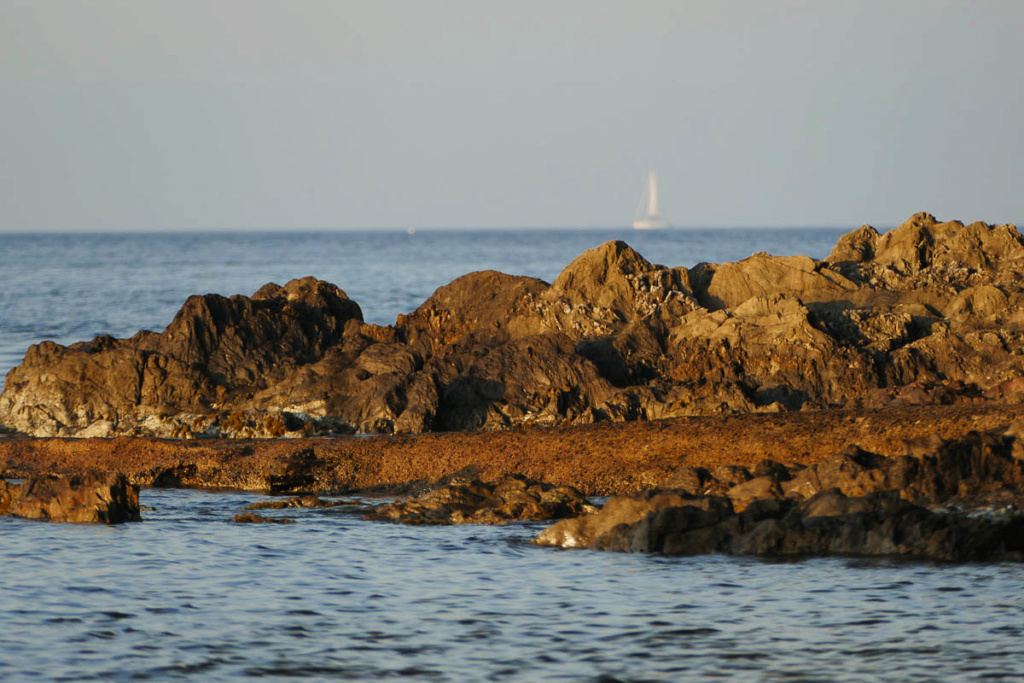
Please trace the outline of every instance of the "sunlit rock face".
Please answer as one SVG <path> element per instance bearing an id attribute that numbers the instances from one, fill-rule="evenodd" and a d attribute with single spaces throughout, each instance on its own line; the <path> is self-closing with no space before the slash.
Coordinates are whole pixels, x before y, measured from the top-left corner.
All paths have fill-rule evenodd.
<path id="1" fill-rule="evenodd" d="M 123 473 L 77 475 L 63 478 L 51 477 L 30 478 L 19 484 L 11 484 L 0 478 L 0 514 L 8 514 L 23 518 L 66 523 L 92 523 L 115 524 L 141 520 L 137 486 L 129 483 Z"/>
<path id="2" fill-rule="evenodd" d="M 139 434 L 172 437 L 273 437 L 339 433 L 411 433 L 439 430 L 484 430 L 723 413 L 882 406 L 902 403 L 1015 402 L 1024 394 L 1024 242 L 1014 226 L 939 221 L 924 212 L 884 235 L 866 225 L 842 237 L 826 260 L 758 253 L 740 262 L 671 268 L 651 263 L 623 242 L 610 242 L 581 254 L 552 282 L 489 271 L 468 274 L 439 289 L 417 309 L 390 326 L 364 325 L 360 307 L 335 285 L 311 278 L 264 286 L 251 297 L 207 295 L 191 297 L 163 333 L 140 332 L 128 340 L 103 337 L 65 347 L 49 342 L 34 345 L 7 378 L 0 399 L 0 426 L 38 436 L 102 436 Z"/>

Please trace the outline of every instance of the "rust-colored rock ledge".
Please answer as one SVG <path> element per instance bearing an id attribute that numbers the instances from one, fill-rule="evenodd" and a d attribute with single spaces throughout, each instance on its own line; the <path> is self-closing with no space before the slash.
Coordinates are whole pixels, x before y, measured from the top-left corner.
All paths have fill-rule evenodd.
<path id="1" fill-rule="evenodd" d="M 657 487 L 679 486 L 678 478 L 688 467 L 753 466 L 767 458 L 781 463 L 812 465 L 857 446 L 878 455 L 902 455 L 911 451 L 913 441 L 960 438 L 972 431 L 1005 430 L 1024 416 L 1024 406 L 1015 405 L 959 406 L 912 406 L 863 411 L 832 410 L 774 414 L 746 414 L 491 432 L 266 440 L 176 440 L 145 438 L 80 439 L 0 437 L 0 474 L 10 478 L 50 474 L 66 475 L 96 471 L 121 472 L 137 485 L 231 488 L 285 493 L 293 491 L 330 492 L 376 489 L 410 490 L 462 471 L 491 482 L 513 472 L 553 484 L 574 486 L 588 495 L 622 494 Z"/>

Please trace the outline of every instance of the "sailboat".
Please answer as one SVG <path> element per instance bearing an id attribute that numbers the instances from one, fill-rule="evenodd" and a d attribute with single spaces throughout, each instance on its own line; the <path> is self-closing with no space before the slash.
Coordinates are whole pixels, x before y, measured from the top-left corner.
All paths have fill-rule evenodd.
<path id="1" fill-rule="evenodd" d="M 648 175 L 648 179 L 637 208 L 633 228 L 637 230 L 658 229 L 665 228 L 668 224 L 659 213 L 658 200 L 657 177 L 652 168 Z"/>

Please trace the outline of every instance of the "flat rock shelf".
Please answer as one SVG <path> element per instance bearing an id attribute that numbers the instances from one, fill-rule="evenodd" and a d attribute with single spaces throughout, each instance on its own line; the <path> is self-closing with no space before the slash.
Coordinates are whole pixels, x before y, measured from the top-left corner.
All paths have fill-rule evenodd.
<path id="1" fill-rule="evenodd" d="M 449 433 L 391 436 L 232 440 L 216 439 L 93 438 L 89 439 L 0 437 L 0 474 L 12 477 L 104 471 L 124 472 L 132 483 L 144 486 L 176 486 L 241 489 L 285 493 L 296 489 L 321 492 L 366 490 L 415 491 L 460 471 L 490 481 L 515 473 L 558 485 L 574 486 L 588 495 L 613 495 L 684 484 L 691 468 L 754 467 L 765 459 L 787 464 L 810 465 L 835 457 L 854 446 L 879 455 L 902 456 L 935 440 L 960 438 L 973 431 L 1007 430 L 1024 416 L 1024 406 L 898 406 L 867 411 L 838 410 L 772 414 L 745 414 L 490 432 Z"/>

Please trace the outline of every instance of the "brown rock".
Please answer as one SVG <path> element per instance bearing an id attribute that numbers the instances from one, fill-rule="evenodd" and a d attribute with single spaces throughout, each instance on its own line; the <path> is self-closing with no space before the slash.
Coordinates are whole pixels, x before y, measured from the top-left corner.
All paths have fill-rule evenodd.
<path id="1" fill-rule="evenodd" d="M 984 320 L 1005 312 L 1009 302 L 1007 295 L 999 288 L 993 285 L 980 285 L 973 287 L 968 287 L 955 295 L 943 312 L 944 316 L 959 321 L 973 318 Z"/>
<path id="2" fill-rule="evenodd" d="M 861 227 L 841 237 L 837 244 L 825 260 L 830 263 L 836 263 L 851 262 L 858 263 L 873 260 L 880 235 L 876 229 L 869 225 L 862 225 Z"/>
<path id="3" fill-rule="evenodd" d="M 138 486 L 130 485 L 123 474 L 75 476 L 64 478 L 31 478 L 16 487 L 5 483 L 0 489 L 0 512 L 20 517 L 58 522 L 115 524 L 141 520 L 138 499 Z"/>
<path id="4" fill-rule="evenodd" d="M 534 541 L 539 545 L 573 548 L 591 547 L 619 525 L 631 525 L 662 509 L 692 506 L 701 511 L 731 509 L 731 503 L 726 499 L 704 496 L 692 496 L 669 492 L 651 492 L 634 497 L 614 496 L 595 514 L 563 520 L 544 530 Z"/>
<path id="5" fill-rule="evenodd" d="M 838 272 L 831 270 L 824 264 L 805 256 L 778 257 L 760 253 L 736 263 L 726 263 L 716 268 L 706 291 L 697 297 L 708 310 L 734 309 L 753 297 L 768 297 L 773 295 L 798 296 L 805 301 L 834 300 L 856 289 L 856 285 Z"/>
<path id="6" fill-rule="evenodd" d="M 779 482 L 768 476 L 755 478 L 736 485 L 728 489 L 725 494 L 732 502 L 735 509 L 740 512 L 755 501 L 771 498 L 781 498 L 784 494 Z"/>
<path id="7" fill-rule="evenodd" d="M 243 509 L 248 510 L 277 509 L 305 508 L 328 508 L 332 507 L 358 505 L 362 503 L 358 501 L 343 500 L 333 501 L 328 501 L 312 495 L 306 495 L 281 500 L 265 501 L 258 502 L 248 505 Z"/>
<path id="8" fill-rule="evenodd" d="M 922 504 L 936 505 L 958 498 L 970 501 L 975 505 L 1020 498 L 1024 477 L 1024 462 L 1014 457 L 1017 451 L 1015 438 L 974 432 L 962 438 L 948 441 L 938 438 L 910 445 L 910 454 L 898 457 L 883 457 L 857 449 L 839 457 L 809 466 L 781 485 L 785 495 L 799 499 L 808 499 L 826 490 L 835 489 L 848 496 L 860 496 L 883 491 L 897 491 L 902 498 Z"/>
<path id="9" fill-rule="evenodd" d="M 294 524 L 296 520 L 289 518 L 272 518 L 250 513 L 241 513 L 234 516 L 231 522 L 246 524 Z"/>
<path id="10" fill-rule="evenodd" d="M 434 430 L 488 430 L 753 412 L 778 412 L 849 407 L 1019 401 L 1024 393 L 1010 390 L 1024 373 L 1024 240 L 1011 225 L 940 223 L 930 214 L 919 214 L 883 236 L 867 225 L 843 237 L 827 261 L 756 254 L 740 262 L 673 269 L 651 263 L 623 242 L 609 242 L 579 256 L 551 283 L 489 271 L 468 274 L 439 289 L 415 311 L 387 327 L 362 324 L 361 309 L 334 285 L 309 278 L 264 287 L 251 297 L 191 297 L 163 333 L 141 332 L 126 341 L 104 336 L 66 348 L 46 341 L 31 348 L 0 393 L 0 423 L 32 435 L 275 438 L 351 433 L 412 433 Z"/>
<path id="11" fill-rule="evenodd" d="M 1024 256 L 1024 241 L 1012 225 L 991 226 L 981 222 L 976 222 L 966 226 L 959 221 L 940 223 L 929 213 L 918 213 L 894 230 L 879 237 L 875 247 L 872 262 L 877 265 L 888 266 L 907 274 L 912 274 L 929 267 L 950 268 L 986 268 L 1003 259 L 1018 259 Z"/>
<path id="12" fill-rule="evenodd" d="M 692 496 L 706 494 L 709 486 L 713 480 L 709 471 L 704 467 L 683 466 L 674 470 L 671 475 L 667 477 L 663 484 L 664 488 L 678 491 Z"/>
<path id="13" fill-rule="evenodd" d="M 19 485 L 11 485 L 4 479 L 0 478 L 0 515 L 10 514 L 9 513 L 14 495 L 21 490 Z"/>
<path id="14" fill-rule="evenodd" d="M 711 498 L 680 500 L 673 506 L 632 506 L 633 517 L 645 511 L 641 519 L 612 524 L 620 515 L 619 510 L 602 511 L 580 520 L 563 520 L 543 532 L 533 541 L 541 545 L 677 555 L 717 553 L 772 556 L 868 555 L 951 561 L 1001 560 L 1024 561 L 1024 516 L 995 520 L 948 514 L 937 514 L 907 502 L 892 493 L 877 493 L 853 499 L 834 489 L 817 494 L 801 507 L 784 500 L 762 500 L 736 514 L 725 499 Z"/>
<path id="15" fill-rule="evenodd" d="M 341 339 L 344 323 L 351 319 L 361 320 L 361 310 L 336 286 L 309 278 L 289 282 L 284 288 L 268 284 L 253 297 L 191 296 L 163 333 L 141 332 L 128 341 L 104 337 L 65 348 L 47 341 L 30 348 L 22 364 L 10 373 L 0 399 L 0 412 L 9 425 L 27 433 L 101 435 L 140 427 L 151 417 L 154 431 L 166 413 L 208 412 L 213 404 L 234 403 L 240 407 L 256 391 L 317 358 Z"/>
<path id="16" fill-rule="evenodd" d="M 518 475 L 512 475 L 495 484 L 488 484 L 478 480 L 453 482 L 412 499 L 380 507 L 367 515 L 367 519 L 401 522 L 407 524 L 504 524 L 514 521 L 538 521 L 567 517 L 583 513 L 587 506 L 586 498 L 574 487 L 556 486 L 530 480 Z"/>
<path id="17" fill-rule="evenodd" d="M 300 493 L 316 489 L 317 474 L 318 468 L 321 464 L 315 453 L 315 449 L 311 447 L 295 451 L 285 459 L 276 463 L 266 476 L 266 484 L 265 489 L 271 494 Z"/>
<path id="18" fill-rule="evenodd" d="M 566 267 L 542 297 L 546 303 L 547 324 L 575 338 L 601 337 L 621 331 L 625 325 L 639 319 L 671 319 L 696 308 L 696 303 L 690 295 L 688 273 L 684 268 L 671 269 L 653 265 L 622 241 L 612 241 L 585 252 Z"/>
<path id="19" fill-rule="evenodd" d="M 445 354 L 450 347 L 459 347 L 471 343 L 499 344 L 518 336 L 536 334 L 540 329 L 540 319 L 532 303 L 548 286 L 543 281 L 533 278 L 508 275 L 494 271 L 483 271 L 467 274 L 440 288 L 409 316 L 399 316 L 397 326 L 411 347 L 425 357 Z"/>

